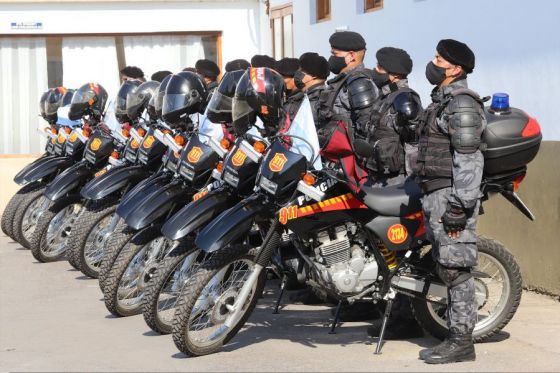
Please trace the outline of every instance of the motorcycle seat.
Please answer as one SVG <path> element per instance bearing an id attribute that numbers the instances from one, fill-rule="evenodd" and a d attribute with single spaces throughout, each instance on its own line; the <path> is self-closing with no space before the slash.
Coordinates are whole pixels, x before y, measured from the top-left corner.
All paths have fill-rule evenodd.
<path id="1" fill-rule="evenodd" d="M 407 178 L 403 183 L 385 187 L 373 187 L 365 185 L 361 185 L 361 190 L 358 196 L 367 206 L 377 212 L 381 215 L 398 217 L 405 216 L 421 211 L 422 207 L 421 199 L 423 194 L 417 183 Z"/>

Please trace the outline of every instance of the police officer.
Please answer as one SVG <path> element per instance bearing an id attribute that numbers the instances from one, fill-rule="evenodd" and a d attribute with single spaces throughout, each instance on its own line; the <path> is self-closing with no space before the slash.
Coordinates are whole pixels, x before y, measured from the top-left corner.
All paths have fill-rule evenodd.
<path id="1" fill-rule="evenodd" d="M 376 54 L 377 64 L 373 72 L 373 80 L 380 91 L 380 98 L 374 103 L 368 139 L 374 147 L 374 156 L 365 161 L 365 165 L 375 182 L 372 186 L 382 186 L 398 184 L 403 182 L 406 176 L 412 174 L 411 166 L 405 167 L 406 151 L 413 153 L 417 143 L 417 128 L 422 111 L 421 101 L 418 94 L 413 90 L 409 88 L 407 77 L 412 70 L 413 63 L 408 53 L 404 50 L 392 47 L 385 47 L 378 50 Z"/>
<path id="2" fill-rule="evenodd" d="M 229 61 L 225 66 L 225 70 L 226 72 L 230 72 L 238 70 L 245 70 L 250 67 L 251 67 L 250 63 L 246 60 L 242 59 L 237 59 L 235 60 Z"/>
<path id="3" fill-rule="evenodd" d="M 273 58 L 267 55 L 254 55 L 251 59 L 251 66 L 254 68 L 264 67 L 272 69 L 276 69 L 276 60 Z"/>
<path id="4" fill-rule="evenodd" d="M 452 39 L 439 41 L 436 57 L 426 66 L 426 76 L 430 83 L 436 86 L 432 92 L 432 103 L 428 106 L 420 130 L 417 168 L 420 184 L 425 193 L 423 204 L 428 238 L 432 243 L 432 251 L 438 275 L 448 288 L 447 324 L 449 333 L 445 341 L 438 346 L 420 351 L 420 357 L 427 363 L 446 363 L 475 360 L 475 352 L 472 335 L 477 319 L 477 305 L 475 295 L 475 284 L 470 270 L 477 264 L 476 225 L 481 195 L 480 186 L 483 173 L 484 159 L 481 150 L 481 136 L 486 124 L 482 102 L 476 93 L 468 89 L 467 76 L 475 68 L 475 55 L 466 44 Z"/>
<path id="5" fill-rule="evenodd" d="M 323 57 L 316 53 L 308 52 L 301 55 L 299 59 L 300 68 L 294 75 L 294 85 L 303 92 L 307 94 L 310 102 L 313 114 L 314 122 L 318 123 L 318 104 L 321 93 L 325 90 L 326 86 L 325 82 L 329 75 L 330 74 L 328 61 Z"/>
<path id="6" fill-rule="evenodd" d="M 339 120 L 347 123 L 354 137 L 366 139 L 368 135 L 369 125 L 374 103 L 378 97 L 378 90 L 372 80 L 372 71 L 366 68 L 363 63 L 366 51 L 366 43 L 364 39 L 359 33 L 347 31 L 333 33 L 329 39 L 331 50 L 331 55 L 328 61 L 330 71 L 337 76 L 327 81 L 327 87 L 321 94 L 319 101 L 319 119 L 317 125 L 317 130 L 321 147 L 327 145 L 334 130 L 338 127 Z M 343 321 L 356 321 L 369 320 L 376 316 L 375 312 L 376 306 L 373 311 L 371 305 L 363 303 L 356 303 L 352 305 L 343 305 L 339 309 L 339 319 Z"/>
<path id="7" fill-rule="evenodd" d="M 289 126 L 294 119 L 304 98 L 304 93 L 298 88 L 296 86 L 294 82 L 294 76 L 299 67 L 299 60 L 295 58 L 284 58 L 278 61 L 277 61 L 275 70 L 284 78 L 285 87 L 287 96 L 286 101 L 283 107 L 284 111 L 284 119 L 285 129 Z"/>
<path id="8" fill-rule="evenodd" d="M 378 96 L 378 88 L 372 83 L 372 71 L 365 68 L 363 63 L 366 51 L 366 43 L 364 39 L 359 33 L 347 31 L 333 33 L 329 40 L 331 48 L 331 55 L 328 61 L 330 71 L 337 76 L 327 82 L 328 87 L 322 94 L 320 99 L 319 120 L 319 131 L 320 141 L 324 142 L 324 136 L 328 137 L 331 130 L 329 124 L 341 120 L 351 124 L 356 136 L 362 138 L 366 138 L 373 104 Z"/>
<path id="9" fill-rule="evenodd" d="M 217 64 L 210 60 L 206 59 L 201 59 L 196 62 L 195 66 L 196 72 L 203 77 L 205 82 L 207 86 L 209 95 L 211 95 L 218 86 L 219 82 L 218 81 L 218 77 L 220 74 L 220 69 Z"/>

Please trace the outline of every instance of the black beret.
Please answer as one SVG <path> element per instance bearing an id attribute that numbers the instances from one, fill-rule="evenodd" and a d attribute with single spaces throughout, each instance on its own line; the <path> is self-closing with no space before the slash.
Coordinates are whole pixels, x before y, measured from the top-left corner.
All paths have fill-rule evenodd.
<path id="1" fill-rule="evenodd" d="M 293 77 L 295 73 L 299 68 L 300 67 L 299 60 L 295 58 L 284 58 L 278 61 L 277 61 L 275 69 L 278 73 L 282 75 L 282 76 Z"/>
<path id="2" fill-rule="evenodd" d="M 227 63 L 225 66 L 225 71 L 228 72 L 239 70 L 245 70 L 251 66 L 249 62 L 247 60 L 241 59 L 237 59 Z"/>
<path id="3" fill-rule="evenodd" d="M 344 51 L 358 51 L 366 49 L 366 43 L 363 37 L 358 33 L 350 31 L 342 31 L 340 32 L 336 32 L 330 37 L 329 42 L 332 48 Z"/>
<path id="4" fill-rule="evenodd" d="M 376 54 L 376 58 L 379 65 L 385 70 L 390 73 L 395 74 L 407 76 L 412 72 L 413 63 L 409 55 L 405 50 L 392 47 L 385 47 L 378 50 Z"/>
<path id="5" fill-rule="evenodd" d="M 172 74 L 172 72 L 170 71 L 157 71 L 151 75 L 151 80 L 157 81 L 160 82 L 167 76 Z"/>
<path id="6" fill-rule="evenodd" d="M 475 56 L 472 50 L 465 44 L 461 42 L 451 39 L 444 39 L 439 42 L 436 49 L 440 56 L 449 62 L 456 65 L 462 66 L 467 74 L 472 72 L 475 66 Z"/>
<path id="7" fill-rule="evenodd" d="M 215 78 L 220 74 L 220 70 L 216 63 L 210 60 L 206 59 L 201 59 L 196 62 L 195 67 L 197 71 L 199 74 L 209 78 Z"/>
<path id="8" fill-rule="evenodd" d="M 251 59 L 251 66 L 254 68 L 265 67 L 273 69 L 275 69 L 276 60 L 273 58 L 269 56 L 265 55 L 254 55 Z"/>
<path id="9" fill-rule="evenodd" d="M 308 52 L 301 55 L 299 59 L 300 69 L 304 72 L 312 76 L 314 76 L 320 79 L 326 80 L 330 74 L 328 61 L 323 57 L 316 53 Z"/>

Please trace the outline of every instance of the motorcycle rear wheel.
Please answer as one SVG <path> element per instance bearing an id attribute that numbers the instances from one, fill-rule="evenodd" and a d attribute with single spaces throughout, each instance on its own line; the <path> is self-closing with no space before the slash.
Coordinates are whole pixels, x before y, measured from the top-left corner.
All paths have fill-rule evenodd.
<path id="1" fill-rule="evenodd" d="M 242 310 L 243 314 L 239 320 L 230 330 L 224 324 L 228 317 L 228 307 L 234 304 L 239 291 L 249 276 L 254 267 L 255 254 L 245 245 L 236 245 L 214 254 L 200 266 L 198 270 L 185 285 L 179 299 L 176 309 L 173 325 L 173 340 L 179 350 L 189 356 L 200 356 L 218 352 L 222 346 L 232 339 L 243 326 L 253 311 L 264 288 L 266 280 L 266 270 L 261 272 Z M 207 325 L 209 330 L 205 331 Z"/>
<path id="2" fill-rule="evenodd" d="M 473 341 L 478 342 L 486 341 L 503 329 L 513 317 L 520 303 L 522 294 L 522 279 L 519 267 L 513 256 L 501 242 L 479 235 L 477 242 L 479 256 L 477 266 L 473 268 L 473 272 L 481 272 L 487 276 L 475 276 L 475 284 L 478 307 L 478 321 L 473 332 Z M 446 323 L 446 306 L 428 302 L 417 298 L 412 298 L 411 304 L 416 320 L 425 330 L 436 338 L 443 339 L 447 336 L 448 330 Z"/>

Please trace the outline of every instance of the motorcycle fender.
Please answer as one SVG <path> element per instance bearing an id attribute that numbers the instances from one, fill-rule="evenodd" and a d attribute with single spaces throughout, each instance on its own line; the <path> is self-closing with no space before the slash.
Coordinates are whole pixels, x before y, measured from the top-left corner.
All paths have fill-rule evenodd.
<path id="1" fill-rule="evenodd" d="M 162 226 L 162 234 L 167 238 L 171 240 L 177 240 L 186 236 L 209 222 L 219 214 L 231 206 L 234 199 L 225 189 L 217 189 L 195 201 L 191 202 L 176 213 Z"/>
<path id="2" fill-rule="evenodd" d="M 36 181 L 66 168 L 70 167 L 73 163 L 69 157 L 50 156 L 46 156 L 38 159 L 25 167 L 15 175 L 14 180 L 17 184 L 22 185 Z"/>
<path id="3" fill-rule="evenodd" d="M 377 216 L 368 223 L 365 226 L 376 235 L 380 239 L 381 239 L 387 249 L 394 251 L 406 250 L 410 248 L 420 232 L 419 228 L 423 225 L 421 219 L 411 219 L 400 217 Z"/>
<path id="4" fill-rule="evenodd" d="M 75 164 L 58 175 L 52 182 L 48 184 L 47 188 L 44 194 L 50 201 L 55 201 L 75 190 L 79 189 L 89 181 L 93 176 L 93 171 L 86 162 L 81 162 Z"/>
<path id="5" fill-rule="evenodd" d="M 128 166 L 113 168 L 107 172 L 98 177 L 96 177 L 87 183 L 81 190 L 81 196 L 86 199 L 93 200 L 99 200 L 109 195 L 130 185 L 135 185 L 143 179 L 147 178 L 149 174 L 143 166 L 137 165 L 139 166 Z"/>
<path id="6" fill-rule="evenodd" d="M 214 252 L 223 248 L 245 235 L 249 232 L 256 217 L 262 214 L 270 208 L 258 195 L 254 195 L 241 201 L 231 208 L 223 212 L 214 219 L 204 228 L 199 233 L 195 241 L 195 245 L 202 250 L 208 253 Z"/>
<path id="7" fill-rule="evenodd" d="M 133 229 L 138 230 L 143 228 L 149 225 L 159 218 L 166 214 L 179 202 L 188 200 L 189 196 L 192 192 L 190 188 L 186 188 L 178 183 L 171 183 L 159 188 L 138 203 L 133 211 L 132 211 L 124 218 L 127 225 Z"/>
<path id="8" fill-rule="evenodd" d="M 145 198 L 155 190 L 156 190 L 171 182 L 171 175 L 165 174 L 155 174 L 139 183 L 124 195 L 117 209 L 117 213 L 121 218 L 125 218 L 127 214 L 134 210 L 137 203 Z"/>

